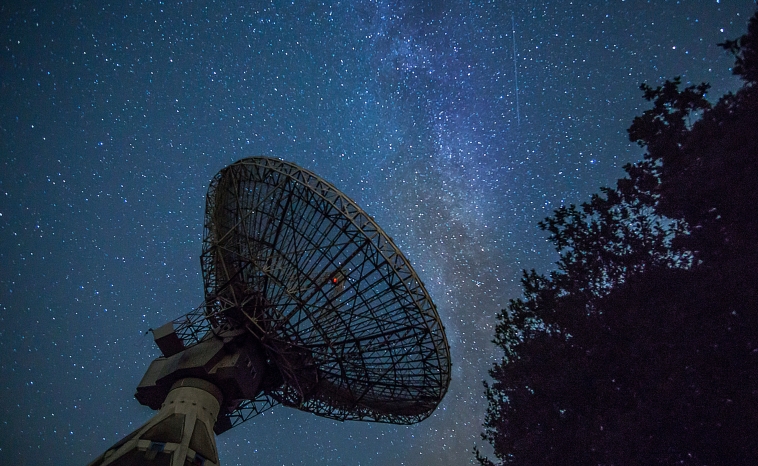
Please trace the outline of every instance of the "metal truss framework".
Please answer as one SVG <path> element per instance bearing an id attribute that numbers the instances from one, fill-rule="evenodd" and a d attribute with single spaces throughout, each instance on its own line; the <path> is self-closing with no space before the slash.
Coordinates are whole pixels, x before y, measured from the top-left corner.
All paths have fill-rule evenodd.
<path id="1" fill-rule="evenodd" d="M 207 197 L 203 250 L 201 259 L 206 299 L 201 307 L 174 322 L 177 334 L 188 347 L 199 341 L 210 330 L 245 327 L 265 350 L 267 361 L 281 373 L 281 384 L 265 387 L 257 399 L 245 401 L 227 416 L 234 426 L 280 403 L 329 418 L 410 424 L 427 418 L 443 398 L 451 379 L 449 348 L 439 316 L 423 284 L 402 253 L 376 223 L 351 200 L 322 178 L 293 164 L 272 158 L 258 157 L 239 160 L 220 172 L 211 182 Z"/>

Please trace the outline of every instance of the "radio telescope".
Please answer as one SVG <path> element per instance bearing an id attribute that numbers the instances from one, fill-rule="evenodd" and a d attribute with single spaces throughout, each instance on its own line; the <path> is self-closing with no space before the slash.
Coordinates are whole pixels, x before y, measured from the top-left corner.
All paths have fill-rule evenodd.
<path id="1" fill-rule="evenodd" d="M 221 170 L 211 181 L 207 196 L 201 263 L 205 290 L 204 302 L 191 312 L 153 331 L 161 356 L 152 361 L 136 391 L 137 401 L 159 411 L 152 419 L 106 451 L 89 465 L 219 465 L 215 436 L 278 404 L 334 419 L 410 424 L 426 419 L 442 400 L 450 381 L 450 359 L 448 343 L 437 311 L 417 274 L 395 244 L 367 214 L 331 184 L 307 170 L 276 158 L 256 157 L 241 160 Z"/>

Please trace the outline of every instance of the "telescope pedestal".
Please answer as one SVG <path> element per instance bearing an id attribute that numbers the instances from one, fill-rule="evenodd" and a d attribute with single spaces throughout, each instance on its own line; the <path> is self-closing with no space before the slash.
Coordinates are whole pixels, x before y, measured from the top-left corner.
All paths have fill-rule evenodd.
<path id="1" fill-rule="evenodd" d="M 159 411 L 152 419 L 116 444 L 88 466 L 180 466 L 191 465 L 218 466 L 219 462 L 213 427 L 216 421 L 222 399 L 221 391 L 214 385 L 202 379 L 184 378 L 174 383 Z"/>

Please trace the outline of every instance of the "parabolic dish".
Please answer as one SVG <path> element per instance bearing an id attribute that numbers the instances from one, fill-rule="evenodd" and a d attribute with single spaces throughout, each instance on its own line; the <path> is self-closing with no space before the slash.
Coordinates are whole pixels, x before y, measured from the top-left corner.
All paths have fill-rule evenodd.
<path id="1" fill-rule="evenodd" d="M 450 383 L 450 353 L 444 330 L 432 300 L 407 259 L 370 216 L 332 185 L 302 167 L 273 158 L 255 157 L 241 160 L 221 170 L 211 182 L 207 197 L 202 262 L 206 299 L 206 316 L 213 325 L 248 329 L 265 352 L 267 363 L 279 373 L 275 383 L 264 384 L 263 394 L 269 403 L 280 403 L 330 418 L 412 424 L 428 417 L 441 401 Z"/>

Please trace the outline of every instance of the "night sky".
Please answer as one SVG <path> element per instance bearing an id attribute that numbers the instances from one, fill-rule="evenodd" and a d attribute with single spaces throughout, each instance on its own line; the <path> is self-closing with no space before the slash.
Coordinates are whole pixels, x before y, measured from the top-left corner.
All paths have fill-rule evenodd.
<path id="1" fill-rule="evenodd" d="M 471 463 L 486 409 L 482 383 L 498 354 L 492 343 L 496 313 L 520 293 L 520 269 L 549 270 L 556 257 L 536 223 L 562 203 L 577 203 L 622 175 L 621 166 L 642 156 L 625 134 L 632 118 L 647 107 L 637 86 L 681 75 L 685 83 L 711 82 L 711 101 L 740 84 L 731 74 L 732 58 L 714 44 L 743 34 L 755 7 L 752 0 L 459 2 L 362 0 L 326 4 L 300 1 L 274 2 L 38 2 L 0 7 L 0 463 L 82 465 L 146 421 L 153 412 L 132 397 L 149 361 L 160 354 L 147 331 L 192 310 L 203 298 L 199 261 L 205 191 L 213 175 L 230 162 L 253 155 L 275 156 L 299 164 L 333 183 L 372 215 L 412 262 L 436 304 L 452 346 L 453 378 L 448 394 L 432 417 L 414 427 L 333 421 L 279 406 L 217 438 L 223 465 L 458 465 Z"/>

